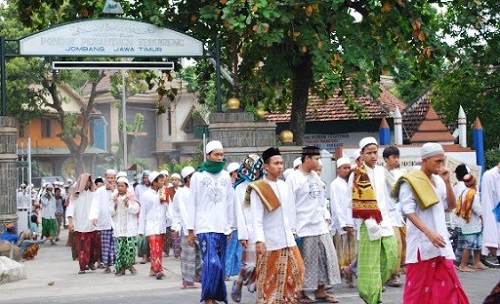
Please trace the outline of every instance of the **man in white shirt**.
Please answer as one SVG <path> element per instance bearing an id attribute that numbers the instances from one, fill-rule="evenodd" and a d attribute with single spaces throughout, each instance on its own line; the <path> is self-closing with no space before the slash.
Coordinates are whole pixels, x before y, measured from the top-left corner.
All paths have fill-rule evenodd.
<path id="1" fill-rule="evenodd" d="M 78 179 L 74 189 L 70 195 L 69 204 L 66 211 L 66 215 L 68 224 L 68 229 L 74 233 L 74 237 L 76 240 L 78 253 L 79 267 L 80 267 L 79 274 L 84 274 L 87 267 L 95 271 L 95 264 L 98 260 L 100 255 L 99 248 L 99 237 L 94 225 L 89 218 L 90 211 L 95 191 L 95 187 L 89 173 L 82 173 Z"/>
<path id="2" fill-rule="evenodd" d="M 350 198 L 349 189 L 347 181 L 351 170 L 351 163 L 349 157 L 342 157 L 336 160 L 336 168 L 337 177 L 330 183 L 330 206 L 332 222 L 331 230 L 334 234 L 333 239 L 339 261 L 339 267 L 343 268 L 349 266 L 356 257 L 357 253 L 357 242 L 353 225 L 353 223 L 346 223 L 346 216 L 350 209 L 349 210 Z M 352 275 L 346 273 L 345 278 L 349 287 L 354 287 Z"/>
<path id="3" fill-rule="evenodd" d="M 55 239 L 57 235 L 57 221 L 55 216 L 56 210 L 56 200 L 55 195 L 53 192 L 53 184 L 46 184 L 45 191 L 41 194 L 40 201 L 41 205 L 42 221 L 42 236 L 50 240 L 52 245 L 55 245 Z"/>
<path id="4" fill-rule="evenodd" d="M 184 187 L 180 187 L 176 192 L 173 199 L 172 208 L 173 220 L 172 227 L 173 233 L 181 236 L 181 261 L 182 287 L 184 289 L 196 288 L 194 282 L 200 282 L 201 276 L 201 261 L 199 251 L 199 246 L 198 242 L 195 242 L 195 246 L 191 247 L 188 243 L 187 237 L 188 233 L 186 226 L 188 221 L 187 216 L 186 204 L 190 194 L 190 180 L 192 176 L 196 171 L 192 166 L 188 166 L 182 169 L 181 174 L 183 179 Z"/>
<path id="5" fill-rule="evenodd" d="M 278 178 L 283 173 L 283 160 L 278 148 L 271 147 L 263 152 L 262 157 L 267 175 L 261 180 L 251 184 L 250 202 L 246 202 L 247 209 L 249 204 L 252 211 L 257 253 L 261 255 L 258 261 L 256 284 L 257 294 L 257 303 L 297 303 L 301 291 L 304 278 L 304 264 L 296 244 L 293 232 L 289 220 L 294 212 L 295 204 L 286 183 Z"/>
<path id="6" fill-rule="evenodd" d="M 305 266 L 305 270 L 304 289 L 311 289 L 315 290 L 314 294 L 316 299 L 331 303 L 337 303 L 336 299 L 325 291 L 325 286 L 328 285 L 340 284 L 341 281 L 337 255 L 329 231 L 328 227 L 331 222 L 331 217 L 325 206 L 325 198 L 326 196 L 322 181 L 315 170 L 317 168 L 320 157 L 320 151 L 318 147 L 312 146 L 306 146 L 302 152 L 302 164 L 293 172 L 288 177 L 286 181 L 290 189 L 291 194 L 291 198 L 295 203 L 295 215 L 292 219 L 292 227 L 295 227 L 295 233 L 301 238 L 302 242 L 300 249 Z M 301 301 L 309 301 L 311 300 L 303 291 Z"/>
<path id="7" fill-rule="evenodd" d="M 141 202 L 141 197 L 144 192 L 150 187 L 150 183 L 149 176 L 152 171 L 144 170 L 139 181 L 134 190 L 139 202 Z M 145 236 L 138 236 L 137 240 L 138 252 L 138 256 L 143 259 L 139 262 L 142 264 L 148 263 L 149 253 L 149 249 L 148 242 Z"/>
<path id="8" fill-rule="evenodd" d="M 198 168 L 198 171 L 192 176 L 190 190 L 191 191 L 187 206 L 188 216 L 188 242 L 193 247 L 195 243 L 195 235 L 198 239 L 203 262 L 202 271 L 202 284 L 201 301 L 212 304 L 216 301 L 222 301 L 227 303 L 227 293 L 225 283 L 225 253 L 227 238 L 236 226 L 234 218 L 235 195 L 228 172 L 224 170 L 225 163 L 223 146 L 220 141 L 213 140 L 207 143 L 205 151 L 207 160 Z"/>
<path id="9" fill-rule="evenodd" d="M 351 199 L 351 211 L 347 216 L 353 218 L 346 221 L 353 222 L 358 235 L 358 277 L 357 284 L 359 296 L 367 303 L 374 304 L 382 302 L 382 287 L 390 278 L 396 265 L 396 240 L 394 236 L 393 223 L 389 215 L 389 195 L 386 185 L 384 168 L 377 165 L 378 153 L 378 144 L 376 139 L 372 137 L 365 137 L 359 142 L 361 164 L 355 168 L 349 179 Z"/>
<path id="10" fill-rule="evenodd" d="M 493 212 L 494 208 L 500 208 L 500 163 L 496 166 L 488 170 L 483 174 L 481 182 L 481 202 L 483 210 L 483 218 L 484 222 L 483 235 L 483 246 L 482 253 L 486 255 L 491 253 L 496 255 L 500 264 L 500 215 Z"/>
<path id="11" fill-rule="evenodd" d="M 403 253 L 405 250 L 406 244 L 402 238 L 406 229 L 402 215 L 399 201 L 395 198 L 389 197 L 389 216 L 391 217 L 393 224 L 393 229 L 397 244 L 397 262 L 390 280 L 387 283 L 388 286 L 395 287 L 399 287 L 403 284 L 399 280 L 402 262 L 404 259 Z M 387 192 L 390 194 L 395 183 L 404 173 L 400 166 L 399 160 L 400 152 L 398 148 L 394 146 L 389 146 L 384 149 L 383 154 L 383 158 L 385 162 L 385 177 Z M 403 229 L 403 235 L 401 232 Z"/>
<path id="12" fill-rule="evenodd" d="M 406 281 L 403 300 L 404 304 L 423 303 L 469 303 L 455 270 L 453 261 L 455 257 L 449 240 L 445 219 L 445 210 L 451 210 L 455 208 L 456 203 L 451 184 L 449 171 L 444 167 L 445 157 L 444 151 L 441 145 L 436 143 L 425 143 L 421 149 L 422 164 L 420 170 L 406 174 L 397 184 L 396 189 L 402 209 L 407 218 Z"/>
<path id="13" fill-rule="evenodd" d="M 112 219 L 109 208 L 109 203 L 112 194 L 116 187 L 116 171 L 112 169 L 108 169 L 105 174 L 105 186 L 98 188 L 95 193 L 92 204 L 89 216 L 90 219 L 96 227 L 96 230 L 99 231 L 101 242 L 101 262 L 105 268 L 104 273 L 111 273 L 110 266 L 114 264 L 116 257 L 116 253 L 115 240 L 113 236 Z"/>
<path id="14" fill-rule="evenodd" d="M 167 201 L 160 201 L 160 191 L 164 185 L 165 181 L 165 176 L 156 171 L 150 173 L 149 178 L 151 182 L 151 187 L 142 194 L 140 204 L 141 202 L 141 209 L 139 219 L 139 224 L 138 233 L 147 237 L 150 253 L 151 261 L 150 272 L 150 276 L 154 276 L 158 281 L 164 278 L 162 260 L 164 243 L 167 226 Z"/>

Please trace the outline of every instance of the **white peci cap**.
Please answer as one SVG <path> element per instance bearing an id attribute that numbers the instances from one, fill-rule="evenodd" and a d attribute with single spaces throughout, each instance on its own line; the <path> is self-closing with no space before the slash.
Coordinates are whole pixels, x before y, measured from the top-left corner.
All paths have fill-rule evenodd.
<path id="1" fill-rule="evenodd" d="M 240 166 L 240 164 L 236 162 L 233 162 L 228 165 L 226 170 L 230 173 L 237 170 Z"/>
<path id="2" fill-rule="evenodd" d="M 205 150 L 205 154 L 208 154 L 212 152 L 213 150 L 218 149 L 223 149 L 222 143 L 220 141 L 216 140 L 212 140 L 206 144 Z"/>
<path id="3" fill-rule="evenodd" d="M 351 165 L 350 158 L 348 157 L 342 157 L 336 160 L 336 167 L 338 168 L 344 165 Z"/>
<path id="4" fill-rule="evenodd" d="M 193 166 L 186 166 L 188 167 L 184 167 L 181 172 L 181 176 L 184 178 L 185 178 L 196 171 Z"/>

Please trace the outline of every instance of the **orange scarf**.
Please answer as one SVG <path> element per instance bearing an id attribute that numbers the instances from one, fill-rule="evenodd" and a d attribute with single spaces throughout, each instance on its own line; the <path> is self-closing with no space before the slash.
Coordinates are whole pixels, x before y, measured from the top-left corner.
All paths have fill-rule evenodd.
<path id="1" fill-rule="evenodd" d="M 382 215 L 378 206 L 375 191 L 372 185 L 364 165 L 363 165 L 354 169 L 353 189 L 352 196 L 352 206 L 353 218 L 359 218 L 365 220 L 370 218 L 375 219 L 379 225 L 382 220 Z"/>
<path id="2" fill-rule="evenodd" d="M 458 216 L 463 218 L 466 222 L 467 223 L 469 223 L 472 216 L 472 208 L 474 200 L 477 190 L 474 188 L 469 188 L 468 191 L 464 189 L 464 192 L 467 191 L 464 198 L 463 192 L 459 197 L 457 200 L 457 206 L 456 204 L 455 214 Z"/>

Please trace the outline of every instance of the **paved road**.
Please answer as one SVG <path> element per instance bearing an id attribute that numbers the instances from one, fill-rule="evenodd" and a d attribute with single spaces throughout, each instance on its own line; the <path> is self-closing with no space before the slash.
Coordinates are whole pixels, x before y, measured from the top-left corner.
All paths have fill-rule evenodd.
<path id="1" fill-rule="evenodd" d="M 164 258 L 164 263 L 166 278 L 160 281 L 148 277 L 149 265 L 137 265 L 139 274 L 135 276 L 127 275 L 123 277 L 116 277 L 112 274 L 104 274 L 99 270 L 81 275 L 77 274 L 79 264 L 71 259 L 70 249 L 64 246 L 65 240 L 65 234 L 62 241 L 55 246 L 48 244 L 42 246 L 35 260 L 23 262 L 27 269 L 28 279 L 0 285 L 0 303 L 101 303 L 105 304 L 128 303 L 149 303 L 153 304 L 178 303 L 199 303 L 200 290 L 180 290 L 181 280 L 179 262 L 171 257 Z M 491 290 L 500 278 L 500 269 L 490 269 L 473 273 L 459 273 L 460 277 L 470 299 L 470 303 L 480 303 Z M 363 303 L 359 298 L 355 289 L 350 289 L 344 285 L 336 287 L 332 290 L 341 303 L 350 304 Z M 384 303 L 401 303 L 403 289 L 388 287 L 383 299 Z M 255 303 L 255 295 L 244 292 L 242 303 Z M 231 282 L 227 283 L 229 291 Z M 52 281 L 54 285 L 49 286 Z"/>

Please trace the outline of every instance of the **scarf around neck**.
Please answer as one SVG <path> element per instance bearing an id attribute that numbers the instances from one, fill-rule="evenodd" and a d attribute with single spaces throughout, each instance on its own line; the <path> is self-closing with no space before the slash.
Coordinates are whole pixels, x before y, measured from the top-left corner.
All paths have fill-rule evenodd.
<path id="1" fill-rule="evenodd" d="M 365 220 L 370 218 L 375 219 L 378 224 L 380 224 L 382 220 L 382 215 L 377 203 L 376 193 L 372 185 L 366 170 L 365 165 L 363 165 L 354 169 L 354 173 L 352 199 L 352 206 L 353 218 L 357 218 Z"/>
<path id="2" fill-rule="evenodd" d="M 198 171 L 201 172 L 206 171 L 210 173 L 215 174 L 219 173 L 224 169 L 225 165 L 225 160 L 224 160 L 220 162 L 213 161 L 209 159 L 206 160 L 206 161 L 201 164 L 198 168 Z"/>

